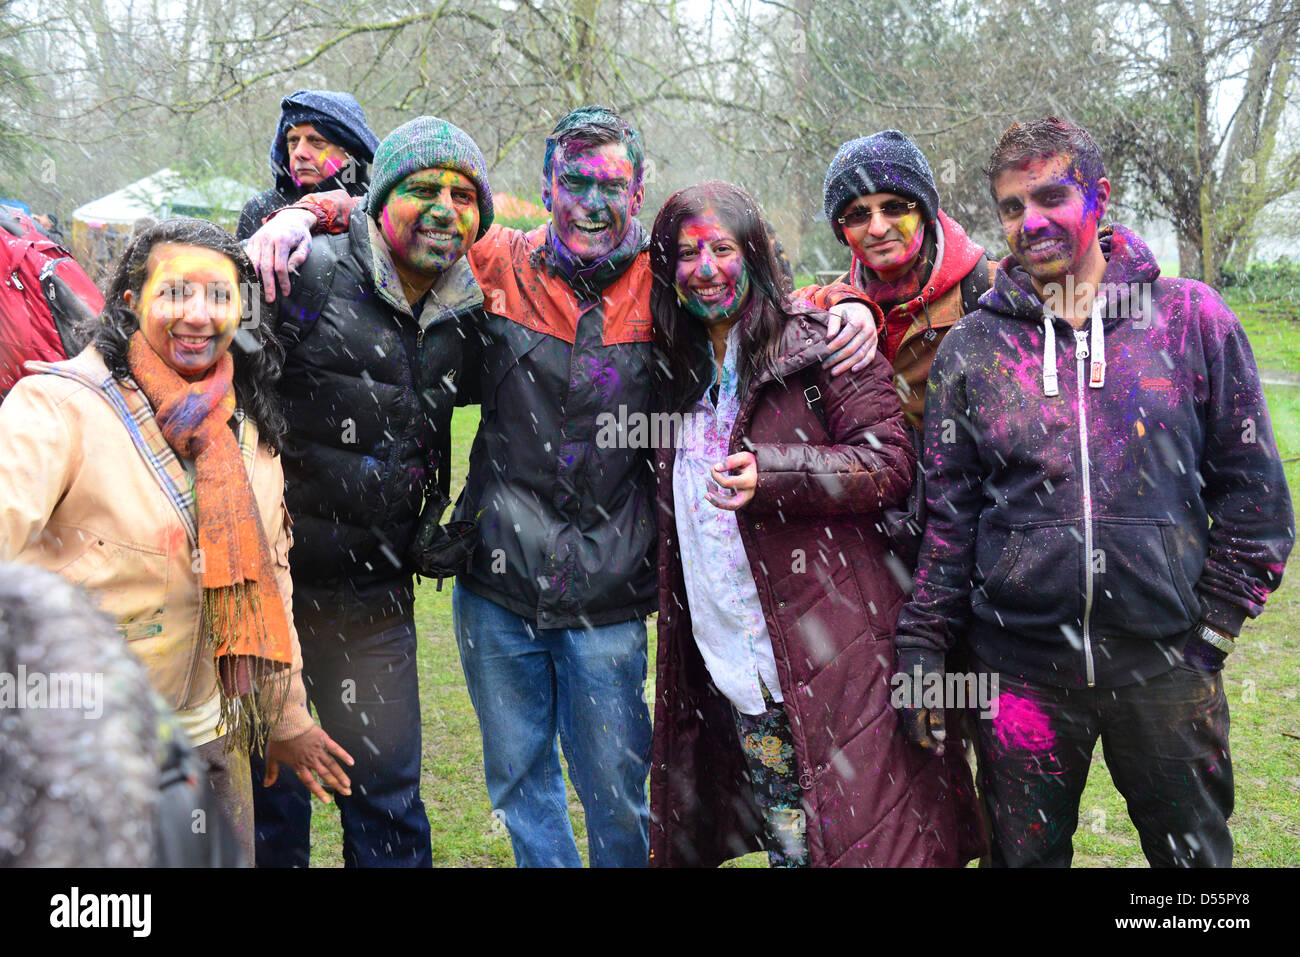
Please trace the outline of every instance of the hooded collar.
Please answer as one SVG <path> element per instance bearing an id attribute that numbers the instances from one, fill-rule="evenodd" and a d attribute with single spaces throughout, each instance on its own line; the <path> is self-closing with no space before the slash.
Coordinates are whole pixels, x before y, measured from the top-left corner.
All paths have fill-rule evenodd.
<path id="1" fill-rule="evenodd" d="M 1092 389 L 1104 389 L 1107 359 L 1105 341 L 1107 327 L 1113 328 L 1130 319 L 1141 320 L 1141 309 L 1148 308 L 1153 297 L 1141 295 L 1141 290 L 1159 278 L 1159 268 L 1149 248 L 1134 232 L 1117 224 L 1099 231 L 1098 238 L 1106 265 L 1086 328 L 1071 329 L 1070 333 L 1080 345 L 1076 354 L 1078 362 L 1088 359 L 1087 386 Z M 1067 323 L 1042 302 L 1028 274 L 1011 255 L 1000 264 L 993 289 L 981 301 L 982 306 L 994 312 L 1043 326 L 1042 390 L 1045 397 L 1060 395 L 1057 353 L 1057 326 L 1068 327 Z"/>

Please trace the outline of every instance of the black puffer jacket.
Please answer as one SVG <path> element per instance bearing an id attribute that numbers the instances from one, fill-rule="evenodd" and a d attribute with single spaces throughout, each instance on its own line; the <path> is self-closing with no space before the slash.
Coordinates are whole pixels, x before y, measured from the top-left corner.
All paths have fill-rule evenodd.
<path id="1" fill-rule="evenodd" d="M 282 302 L 279 331 L 288 353 L 279 387 L 291 427 L 284 451 L 286 502 L 295 523 L 292 566 L 296 600 L 334 607 L 364 605 L 372 616 L 388 617 L 409 612 L 412 588 L 407 555 L 427 493 L 431 493 L 430 508 L 443 509 L 434 479 L 449 429 L 463 353 L 464 332 L 482 306 L 482 296 L 464 259 L 455 263 L 425 300 L 419 324 L 410 311 L 378 228 L 367 216 L 357 215 L 345 234 L 318 237 L 289 297 Z"/>

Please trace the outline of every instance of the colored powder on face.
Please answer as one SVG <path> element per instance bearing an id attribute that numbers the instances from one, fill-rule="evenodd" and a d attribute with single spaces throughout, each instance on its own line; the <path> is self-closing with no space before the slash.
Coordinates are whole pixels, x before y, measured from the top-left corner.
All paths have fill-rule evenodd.
<path id="1" fill-rule="evenodd" d="M 607 255 L 621 242 L 639 205 L 639 191 L 635 182 L 635 169 L 625 147 L 617 142 L 594 146 L 573 144 L 556 151 L 549 185 L 554 229 L 561 242 L 581 260 L 593 261 Z"/>
<path id="2" fill-rule="evenodd" d="M 1030 700 L 1004 691 L 998 696 L 998 714 L 993 720 L 995 733 L 1002 747 L 1013 750 L 1050 751 L 1055 742 L 1055 735 L 1051 728 L 1049 716 L 1036 704 Z"/>
<path id="3" fill-rule="evenodd" d="M 901 237 L 905 250 L 902 258 L 910 258 L 919 250 L 923 235 L 921 231 L 920 213 L 910 212 L 904 216 L 897 222 L 896 227 Z"/>

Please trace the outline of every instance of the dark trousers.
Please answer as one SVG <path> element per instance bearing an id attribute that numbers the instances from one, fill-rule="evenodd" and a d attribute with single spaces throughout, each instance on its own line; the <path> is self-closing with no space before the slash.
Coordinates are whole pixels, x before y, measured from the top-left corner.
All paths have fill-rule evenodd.
<path id="1" fill-rule="evenodd" d="M 992 826 L 992 864 L 999 867 L 1070 866 L 1079 807 L 1095 743 L 1100 736 L 1107 767 L 1125 802 L 1151 866 L 1230 867 L 1234 845 L 1226 822 L 1232 811 L 1234 790 L 1229 745 L 1229 714 L 1220 673 L 1212 676 L 1181 663 L 1168 672 L 1145 682 L 1112 689 L 1064 689 L 1026 682 L 1001 673 L 996 717 L 979 720 L 981 769 Z"/>
<path id="2" fill-rule="evenodd" d="M 295 620 L 303 653 L 303 675 L 308 695 L 325 731 L 353 757 L 356 765 L 344 768 L 351 781 L 351 796 L 336 795 L 343 831 L 343 859 L 346 867 L 430 867 L 432 862 L 429 823 L 420 795 L 421 729 L 416 663 L 417 633 L 412 618 L 369 627 L 295 607 Z M 256 862 L 259 867 L 306 867 L 309 859 L 311 795 L 290 768 L 281 766 L 276 785 L 263 788 L 264 762 L 255 755 L 252 764 L 256 837 Z"/>
<path id="3" fill-rule="evenodd" d="M 222 736 L 194 749 L 198 757 L 206 766 L 208 782 L 214 801 L 225 815 L 246 867 L 251 866 L 254 858 L 254 811 L 248 759 L 240 750 L 226 751 L 227 735 Z"/>

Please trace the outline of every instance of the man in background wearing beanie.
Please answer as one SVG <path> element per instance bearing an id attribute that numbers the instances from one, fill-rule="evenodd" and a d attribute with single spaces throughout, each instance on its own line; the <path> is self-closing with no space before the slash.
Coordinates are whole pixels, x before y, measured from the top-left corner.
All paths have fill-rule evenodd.
<path id="1" fill-rule="evenodd" d="M 368 168 L 379 140 L 368 126 L 362 107 L 350 93 L 302 90 L 288 95 L 281 101 L 281 114 L 270 152 L 274 186 L 249 200 L 242 209 L 235 236 L 242 241 L 252 235 L 272 213 L 312 192 L 342 189 L 355 196 L 365 195 L 369 180 Z"/>
<path id="2" fill-rule="evenodd" d="M 923 452 L 923 416 L 930 366 L 945 334 L 967 313 L 975 310 L 978 299 L 989 287 L 996 266 L 958 223 L 944 213 L 927 159 L 908 137 L 897 130 L 887 130 L 843 143 L 827 171 L 824 189 L 824 212 L 838 240 L 853 252 L 847 275 L 828 287 L 806 287 L 796 294 L 826 308 L 864 295 L 882 307 L 885 322 L 879 337 L 881 349 L 894 366 L 896 386 L 919 462 Z M 895 549 L 909 565 L 913 565 L 927 518 L 923 472 L 919 471 L 907 513 L 896 519 Z M 951 727 L 942 730 L 954 738 L 974 742 L 974 713 L 966 709 L 949 708 L 947 714 Z M 907 707 L 898 716 L 910 741 L 921 741 L 929 731 L 925 710 Z M 961 674 L 968 670 L 968 648 L 960 641 L 949 651 L 948 672 Z M 986 827 L 972 818 L 962 832 L 982 854 Z M 965 767 L 951 767 L 954 774 L 969 775 Z M 964 776 L 956 785 L 969 786 Z"/>
<path id="3" fill-rule="evenodd" d="M 969 239 L 964 229 L 941 210 L 938 192 L 927 159 L 907 136 L 895 129 L 843 143 L 827 171 L 824 190 L 825 214 L 837 239 L 852 250 L 851 268 L 838 282 L 824 287 L 807 286 L 795 294 L 824 309 L 863 295 L 879 304 L 885 314 L 885 327 L 880 330 L 880 347 L 894 365 L 901 405 L 913 430 L 920 431 L 929 368 L 941 339 L 989 287 L 991 267 L 983 248 Z"/>
<path id="4" fill-rule="evenodd" d="M 288 352 L 279 386 L 290 428 L 285 447 L 286 503 L 294 521 L 294 615 L 303 648 L 303 679 L 324 728 L 355 758 L 349 794 L 339 794 L 346 866 L 431 866 L 428 819 L 420 795 L 421 738 L 410 551 L 423 508 L 436 521 L 446 504 L 442 485 L 466 330 L 477 327 L 483 300 L 463 255 L 492 224 L 493 206 L 483 157 L 469 135 L 443 120 L 422 116 L 394 130 L 376 149 L 364 215 L 353 216 L 347 231 L 318 241 L 282 301 L 278 334 Z M 298 780 L 282 780 L 270 789 L 255 787 L 258 865 L 303 867 L 308 863 L 310 804 Z"/>

